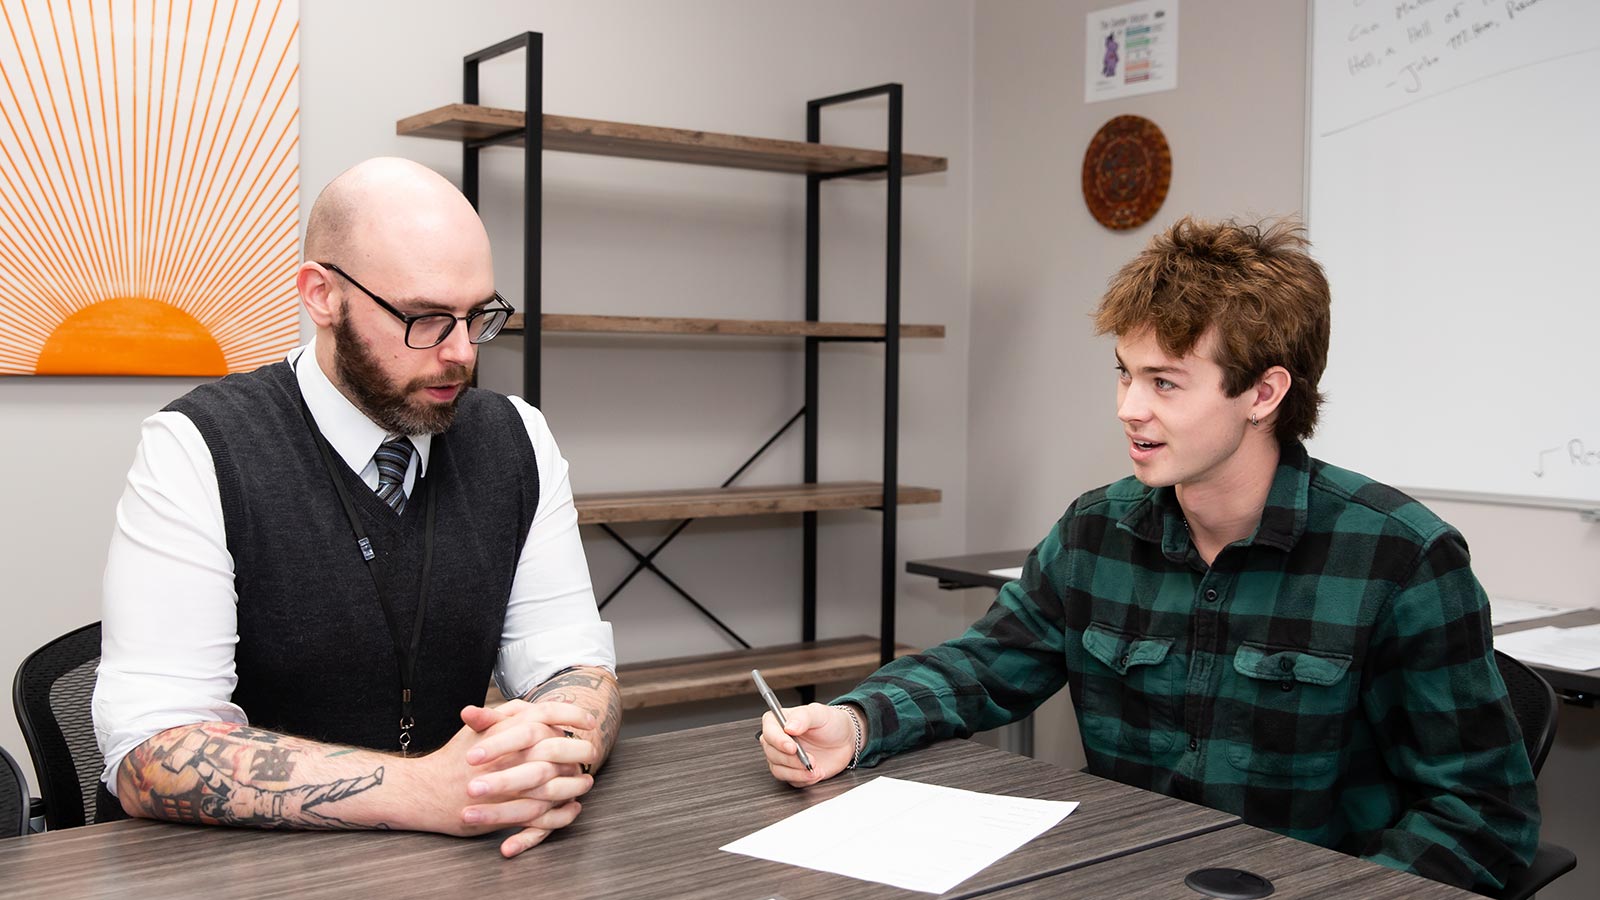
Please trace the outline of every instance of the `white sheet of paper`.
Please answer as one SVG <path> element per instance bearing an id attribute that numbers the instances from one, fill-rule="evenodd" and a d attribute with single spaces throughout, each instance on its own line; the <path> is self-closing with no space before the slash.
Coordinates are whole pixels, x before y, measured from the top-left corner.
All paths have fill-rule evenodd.
<path id="1" fill-rule="evenodd" d="M 1600 624 L 1569 628 L 1544 626 L 1495 637 L 1494 642 L 1496 648 L 1526 663 L 1540 664 L 1581 671 L 1600 668 Z"/>
<path id="2" fill-rule="evenodd" d="M 1492 626 L 1500 626 L 1512 623 L 1540 619 L 1575 611 L 1570 608 L 1541 603 L 1498 597 L 1490 600 Z"/>
<path id="3" fill-rule="evenodd" d="M 1020 578 L 1023 567 L 1019 566 L 1016 567 L 993 569 L 989 570 L 989 574 L 1013 580 Z"/>
<path id="4" fill-rule="evenodd" d="M 725 851 L 929 893 L 944 893 L 1055 825 L 1073 811 L 1079 803 L 999 796 L 884 777 L 879 777 L 720 848 Z"/>

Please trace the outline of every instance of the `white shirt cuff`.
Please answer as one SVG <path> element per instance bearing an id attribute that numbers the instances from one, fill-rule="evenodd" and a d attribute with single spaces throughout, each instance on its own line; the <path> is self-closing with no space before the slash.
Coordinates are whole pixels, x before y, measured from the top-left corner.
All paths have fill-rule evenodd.
<path id="1" fill-rule="evenodd" d="M 495 682 L 503 695 L 509 698 L 519 697 L 548 679 L 557 672 L 573 666 L 590 666 L 601 667 L 615 674 L 616 664 L 611 624 L 602 621 L 547 629 L 533 636 L 505 645 L 500 649 L 494 673 Z"/>
<path id="2" fill-rule="evenodd" d="M 131 721 L 118 723 L 114 731 L 103 731 L 96 727 L 96 739 L 102 751 L 104 765 L 100 778 L 114 797 L 118 795 L 116 771 L 127 754 L 150 738 L 170 728 L 200 723 L 221 721 L 247 725 L 248 719 L 240 708 L 231 703 L 222 708 L 210 707 L 203 709 L 169 709 L 145 715 Z M 105 705 L 96 703 L 95 716 L 96 722 L 106 721 Z"/>

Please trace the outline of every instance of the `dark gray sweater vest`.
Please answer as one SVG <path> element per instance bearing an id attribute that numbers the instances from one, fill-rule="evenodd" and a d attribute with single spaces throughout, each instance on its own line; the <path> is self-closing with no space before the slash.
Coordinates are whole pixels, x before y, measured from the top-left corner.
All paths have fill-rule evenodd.
<path id="1" fill-rule="evenodd" d="M 237 686 L 233 698 L 257 727 L 324 741 L 389 751 L 397 750 L 401 708 L 396 654 L 377 594 L 328 471 L 303 417 L 298 383 L 288 363 L 278 363 L 199 387 L 169 406 L 195 423 L 215 463 L 238 600 Z M 507 397 L 469 388 L 449 431 L 433 436 L 426 478 L 418 479 L 403 514 L 397 516 L 334 454 L 336 475 L 344 481 L 376 553 L 375 566 L 408 643 L 418 599 L 427 493 L 437 492 L 435 543 L 424 629 L 414 676 L 412 752 L 436 750 L 461 728 L 460 707 L 482 703 L 496 658 L 511 584 L 539 500 L 539 478 L 534 453 L 523 422 Z"/>

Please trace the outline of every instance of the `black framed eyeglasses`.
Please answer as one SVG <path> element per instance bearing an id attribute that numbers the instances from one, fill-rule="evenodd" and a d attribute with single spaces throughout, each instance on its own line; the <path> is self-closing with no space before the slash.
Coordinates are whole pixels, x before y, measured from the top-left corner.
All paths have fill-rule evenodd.
<path id="1" fill-rule="evenodd" d="M 319 261 L 317 264 L 337 273 L 389 313 L 406 324 L 405 344 L 412 349 L 429 349 L 443 342 L 451 333 L 457 321 L 466 322 L 468 340 L 475 345 L 494 339 L 516 310 L 496 291 L 489 302 L 501 305 L 481 308 L 459 317 L 445 312 L 410 315 L 404 313 L 361 284 L 336 264 Z"/>

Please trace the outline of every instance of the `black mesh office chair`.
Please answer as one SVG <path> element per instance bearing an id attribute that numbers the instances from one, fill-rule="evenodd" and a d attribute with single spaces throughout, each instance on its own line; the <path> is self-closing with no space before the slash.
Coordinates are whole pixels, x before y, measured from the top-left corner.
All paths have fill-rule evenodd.
<path id="1" fill-rule="evenodd" d="M 28 827 L 30 796 L 25 777 L 16 762 L 4 748 L 0 748 L 0 839 L 15 837 L 25 833 Z"/>
<path id="2" fill-rule="evenodd" d="M 58 830 L 97 822 L 96 807 L 103 760 L 96 741 L 91 716 L 91 701 L 101 649 L 101 626 L 97 621 L 50 641 L 23 660 L 16 673 L 13 697 L 16 714 L 30 753 L 44 803 L 44 816 L 48 829 Z"/>
<path id="3" fill-rule="evenodd" d="M 1538 775 L 1554 741 L 1559 703 L 1557 696 L 1546 680 L 1525 664 L 1496 649 L 1494 655 L 1509 694 L 1512 707 L 1521 729 L 1534 774 Z M 1575 854 L 1567 848 L 1541 841 L 1535 858 L 1529 867 L 1513 874 L 1504 888 L 1492 896 L 1505 900 L 1525 900 L 1556 878 L 1576 867 Z"/>

